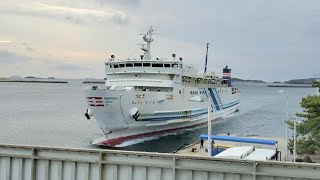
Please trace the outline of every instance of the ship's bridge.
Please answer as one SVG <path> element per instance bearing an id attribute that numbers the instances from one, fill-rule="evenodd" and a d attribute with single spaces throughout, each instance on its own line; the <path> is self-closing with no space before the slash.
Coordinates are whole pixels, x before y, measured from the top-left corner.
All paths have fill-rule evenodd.
<path id="1" fill-rule="evenodd" d="M 183 65 L 182 61 L 170 60 L 139 60 L 141 61 L 133 60 L 115 61 L 109 60 L 109 61 L 105 63 L 105 71 L 106 75 L 114 74 L 118 74 L 139 73 L 160 74 L 181 74 Z"/>
<path id="2" fill-rule="evenodd" d="M 168 88 L 172 88 L 175 84 L 180 82 L 181 76 L 183 69 L 183 64 L 181 60 L 123 60 L 125 61 L 117 60 L 110 60 L 105 63 L 105 71 L 107 78 L 106 82 L 106 86 L 113 87 L 141 87 L 142 90 L 145 87 L 149 87 L 149 89 L 156 88 Z"/>

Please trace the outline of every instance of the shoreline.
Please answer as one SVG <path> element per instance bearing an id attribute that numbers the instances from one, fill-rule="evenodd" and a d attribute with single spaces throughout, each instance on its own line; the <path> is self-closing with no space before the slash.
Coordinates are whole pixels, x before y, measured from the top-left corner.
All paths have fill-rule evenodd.
<path id="1" fill-rule="evenodd" d="M 267 87 L 285 87 L 300 88 L 315 88 L 311 85 L 293 85 L 287 84 L 289 85 L 267 85 Z"/>
<path id="2" fill-rule="evenodd" d="M 7 83 L 5 82 L 14 83 L 16 82 L 21 83 L 65 83 L 65 84 L 69 82 L 65 81 L 47 81 L 39 80 L 41 81 L 35 80 L 0 80 L 0 83 Z"/>

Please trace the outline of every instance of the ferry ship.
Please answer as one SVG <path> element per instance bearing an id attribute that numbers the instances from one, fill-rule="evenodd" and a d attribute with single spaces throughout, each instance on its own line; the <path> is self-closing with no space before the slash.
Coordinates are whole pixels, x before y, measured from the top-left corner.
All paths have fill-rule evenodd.
<path id="1" fill-rule="evenodd" d="M 213 121 L 233 113 L 238 110 L 240 105 L 238 88 L 232 86 L 231 81 L 231 70 L 226 66 L 223 70 L 223 77 L 219 78 L 214 72 L 207 72 L 207 66 L 208 44 L 205 65 L 205 70 L 203 74 L 198 73 L 197 69 L 191 65 L 184 65 L 182 57 L 178 58 L 173 53 L 171 60 L 156 58 L 151 58 L 151 44 L 153 41 L 153 29 L 152 28 L 145 34 L 141 34 L 145 42 L 141 48 L 143 54 L 138 59 L 116 59 L 114 55 L 105 63 L 105 67 L 106 81 L 103 87 L 92 85 L 85 88 L 85 96 L 88 106 L 85 116 L 89 119 L 93 116 L 104 133 L 106 139 L 95 144 L 110 146 L 118 145 L 129 140 L 157 135 L 207 124 L 208 120 L 208 111 L 211 110 L 211 115 L 210 120 Z"/>

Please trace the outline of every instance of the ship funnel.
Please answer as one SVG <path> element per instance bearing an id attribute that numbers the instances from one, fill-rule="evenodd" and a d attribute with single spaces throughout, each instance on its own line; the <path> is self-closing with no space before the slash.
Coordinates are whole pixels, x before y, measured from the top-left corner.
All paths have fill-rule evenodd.
<path id="1" fill-rule="evenodd" d="M 231 85 L 231 69 L 227 68 L 229 67 L 227 65 L 223 70 L 223 84 L 228 84 L 228 87 L 231 87 L 232 83 Z"/>
<path id="2" fill-rule="evenodd" d="M 89 121 L 91 119 L 89 118 L 93 116 L 93 115 L 92 111 L 88 108 L 86 111 L 86 113 L 84 114 Z"/>

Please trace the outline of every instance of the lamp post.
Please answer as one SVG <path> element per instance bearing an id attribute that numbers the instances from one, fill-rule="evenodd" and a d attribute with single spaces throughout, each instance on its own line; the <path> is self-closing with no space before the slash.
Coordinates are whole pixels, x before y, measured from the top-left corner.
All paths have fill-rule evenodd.
<path id="1" fill-rule="evenodd" d="M 288 126 L 287 122 L 288 118 L 288 91 L 286 90 L 281 90 L 277 92 L 284 93 L 285 93 L 285 116 L 286 132 L 286 154 L 285 159 L 287 162 L 288 158 L 288 153 L 289 155 L 288 150 Z"/>
<path id="2" fill-rule="evenodd" d="M 287 124 L 288 116 L 288 91 L 285 91 L 286 95 L 286 99 L 285 110 L 286 111 L 285 114 L 286 131 L 286 158 L 285 158 L 287 162 L 288 158 L 288 153 L 289 155 L 288 150 L 288 122 Z"/>
<path id="3" fill-rule="evenodd" d="M 285 93 L 285 116 L 286 132 L 286 153 L 285 158 L 286 162 L 288 160 L 288 156 L 289 152 L 288 151 L 288 126 L 287 122 L 288 118 L 288 91 L 286 90 L 281 90 L 277 92 L 284 93 Z"/>
<path id="4" fill-rule="evenodd" d="M 212 156 L 211 151 L 211 133 L 212 135 L 211 130 L 211 108 L 212 107 L 208 106 L 208 157 L 211 157 Z"/>
<path id="5" fill-rule="evenodd" d="M 294 140 L 294 145 L 293 149 L 294 153 L 293 151 L 294 158 L 294 162 L 296 162 L 296 122 L 294 122 L 294 138 L 293 136 Z"/>

